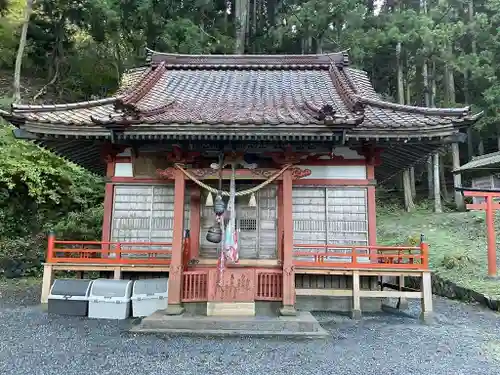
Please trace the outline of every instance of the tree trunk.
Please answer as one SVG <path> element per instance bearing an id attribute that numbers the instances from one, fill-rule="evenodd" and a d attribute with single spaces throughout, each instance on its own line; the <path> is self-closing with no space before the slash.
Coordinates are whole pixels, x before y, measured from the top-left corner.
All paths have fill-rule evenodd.
<path id="1" fill-rule="evenodd" d="M 403 186 L 404 194 L 405 208 L 407 212 L 412 212 L 415 208 L 415 207 L 412 196 L 411 187 L 411 182 L 410 173 L 409 169 L 405 169 L 403 172 Z"/>
<path id="2" fill-rule="evenodd" d="M 433 164 L 434 186 L 434 210 L 437 214 L 442 212 L 442 208 L 440 192 L 440 177 L 439 179 L 440 174 L 439 170 L 440 168 L 439 155 L 438 151 L 433 154 Z"/>
<path id="3" fill-rule="evenodd" d="M 397 74 L 398 102 L 401 104 L 405 104 L 404 78 L 403 71 L 402 61 L 401 57 L 402 47 L 402 43 L 398 42 L 396 46 L 396 54 Z M 403 187 L 404 193 L 405 207 L 406 211 L 410 212 L 414 210 L 415 208 L 412 195 L 411 183 L 410 172 L 408 168 L 403 171 Z"/>
<path id="4" fill-rule="evenodd" d="M 424 90 L 424 95 L 425 105 L 426 107 L 430 107 L 430 89 L 429 84 L 428 67 L 428 63 L 426 59 L 422 67 L 423 82 Z"/>
<path id="5" fill-rule="evenodd" d="M 435 61 L 432 61 L 432 71 L 431 76 L 432 82 L 431 86 L 430 105 L 431 107 L 435 107 L 437 105 L 435 104 L 436 98 L 437 87 L 436 80 L 436 66 Z"/>
<path id="6" fill-rule="evenodd" d="M 452 148 L 453 170 L 458 169 L 460 166 L 459 143 L 452 143 Z M 454 190 L 454 194 L 455 202 L 457 209 L 462 211 L 465 210 L 465 206 L 463 196 L 461 192 Z M 461 174 L 453 174 L 454 184 L 454 188 L 461 188 Z"/>
<path id="7" fill-rule="evenodd" d="M 478 147 L 478 154 L 480 155 L 484 155 L 484 143 L 482 139 L 480 139 Z"/>
<path id="8" fill-rule="evenodd" d="M 500 124 L 497 124 L 497 148 L 499 152 L 500 150 Z"/>
<path id="9" fill-rule="evenodd" d="M 24 52 L 26 44 L 27 33 L 28 29 L 33 6 L 33 0 L 27 0 L 26 5 L 24 11 L 24 18 L 19 43 L 15 64 L 15 68 L 13 86 L 13 101 L 16 103 L 20 101 L 21 97 L 21 88 L 20 84 L 21 74 L 21 69 Z"/>
<path id="10" fill-rule="evenodd" d="M 236 33 L 235 37 L 236 41 L 235 46 L 235 54 L 244 54 L 245 50 L 247 25 L 248 23 L 248 16 L 249 0 L 235 0 L 235 19 Z"/>
<path id="11" fill-rule="evenodd" d="M 449 200 L 449 196 L 447 188 L 446 180 L 445 169 L 444 160 L 442 156 L 440 159 L 440 177 L 439 175 L 441 185 L 441 189 L 442 195 L 444 200 L 447 201 Z"/>
<path id="12" fill-rule="evenodd" d="M 416 197 L 416 188 L 415 173 L 415 169 L 414 167 L 410 167 L 409 169 L 410 177 L 410 186 L 412 198 L 415 199 Z"/>
<path id="13" fill-rule="evenodd" d="M 432 199 L 434 195 L 433 186 L 433 163 L 432 156 L 429 156 L 427 160 L 427 169 L 428 189 L 428 198 L 431 199 Z"/>
<path id="14" fill-rule="evenodd" d="M 472 126 L 467 127 L 467 141 L 468 159 L 466 160 L 470 160 L 475 156 L 474 151 L 472 135 Z M 466 104 L 470 104 L 469 79 L 469 70 L 467 70 L 466 79 L 464 76 L 465 83 L 464 87 L 464 92 Z M 468 6 L 469 20 L 469 24 L 472 24 L 474 21 L 474 5 L 473 0 L 469 0 Z M 475 56 L 477 52 L 476 40 L 474 35 L 471 35 L 471 51 L 473 56 Z"/>

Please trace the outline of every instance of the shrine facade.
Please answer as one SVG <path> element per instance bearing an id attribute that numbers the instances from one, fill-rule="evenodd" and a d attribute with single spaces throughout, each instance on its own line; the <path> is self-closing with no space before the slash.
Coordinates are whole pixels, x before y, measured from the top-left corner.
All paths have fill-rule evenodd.
<path id="1" fill-rule="evenodd" d="M 125 73 L 118 92 L 110 98 L 78 103 L 47 105 L 15 105 L 1 116 L 16 126 L 16 136 L 36 143 L 106 178 L 103 237 L 94 241 L 59 241 L 56 234 L 50 235 L 41 302 L 45 301 L 55 270 L 110 271 L 116 279 L 137 272 L 169 274 L 168 314 L 179 314 L 195 305 L 208 315 L 250 315 L 258 313 L 258 304 L 278 304 L 282 315 L 294 315 L 296 310 L 349 310 L 356 317 L 364 310 L 377 309 L 372 302 L 382 297 L 421 298 L 423 315 L 432 309 L 426 241 L 417 246 L 390 247 L 377 245 L 375 185 L 415 164 L 447 143 L 462 140 L 460 129 L 470 126 L 480 117 L 466 108 L 423 108 L 384 102 L 373 88 L 365 72 L 349 67 L 348 54 L 247 56 L 198 56 L 166 54 L 148 50 L 147 64 Z M 421 276 L 423 288 L 418 291 L 383 291 L 378 284 L 380 276 Z"/>

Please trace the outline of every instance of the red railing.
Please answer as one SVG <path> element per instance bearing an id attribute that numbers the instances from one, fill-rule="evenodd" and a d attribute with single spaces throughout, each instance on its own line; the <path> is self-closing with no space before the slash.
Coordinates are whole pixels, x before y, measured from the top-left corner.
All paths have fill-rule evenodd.
<path id="1" fill-rule="evenodd" d="M 393 246 L 335 245 L 313 244 L 294 244 L 294 259 L 293 263 L 295 267 L 350 268 L 372 268 L 395 269 L 414 269 L 419 270 L 428 269 L 428 244 L 423 242 L 418 246 Z M 310 251 L 300 251 L 295 249 L 310 249 Z"/>
<path id="2" fill-rule="evenodd" d="M 198 271 L 187 271 L 183 272 L 182 302 L 194 302 L 207 301 L 208 297 L 208 270 L 200 270 Z"/>
<path id="3" fill-rule="evenodd" d="M 255 300 L 270 301 L 278 301 L 282 300 L 283 275 L 281 270 L 264 270 L 262 271 L 258 270 L 256 277 L 257 281 L 257 285 L 255 297 Z"/>
<path id="4" fill-rule="evenodd" d="M 114 264 L 138 264 L 167 265 L 171 263 L 172 244 L 165 242 L 114 242 L 92 241 L 62 241 L 56 240 L 54 235 L 49 235 L 47 257 L 47 263 L 63 263 Z"/>

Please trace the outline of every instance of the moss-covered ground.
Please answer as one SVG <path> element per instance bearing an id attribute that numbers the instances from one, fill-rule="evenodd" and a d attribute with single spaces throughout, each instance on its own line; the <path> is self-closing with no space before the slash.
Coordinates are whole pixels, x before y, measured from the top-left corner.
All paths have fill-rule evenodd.
<path id="1" fill-rule="evenodd" d="M 420 234 L 424 234 L 426 240 L 430 246 L 429 255 L 430 267 L 436 274 L 457 284 L 483 294 L 500 297 L 500 281 L 489 280 L 485 277 L 487 273 L 487 254 L 485 212 L 454 212 L 434 213 L 429 208 L 420 207 L 414 212 L 408 213 L 393 207 L 386 207 L 380 202 L 377 219 L 377 243 L 387 245 L 403 245 L 420 238 Z M 497 242 L 500 242 L 500 224 L 496 222 Z M 500 246 L 497 246 L 497 263 L 500 267 Z"/>

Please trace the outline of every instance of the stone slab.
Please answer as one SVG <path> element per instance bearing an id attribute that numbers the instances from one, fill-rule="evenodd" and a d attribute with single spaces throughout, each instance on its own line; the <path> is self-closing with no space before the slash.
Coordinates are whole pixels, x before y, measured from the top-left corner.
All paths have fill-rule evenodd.
<path id="1" fill-rule="evenodd" d="M 132 328 L 130 332 L 139 333 L 158 333 L 182 335 L 211 336 L 248 336 L 267 337 L 278 336 L 282 337 L 323 338 L 329 335 L 327 331 L 323 329 L 316 319 L 308 312 L 301 312 L 296 316 L 264 316 L 242 317 L 229 316 L 225 317 L 217 316 L 194 316 L 185 314 L 178 316 L 172 316 L 166 315 L 163 311 L 159 311 L 143 319 L 140 324 Z"/>

